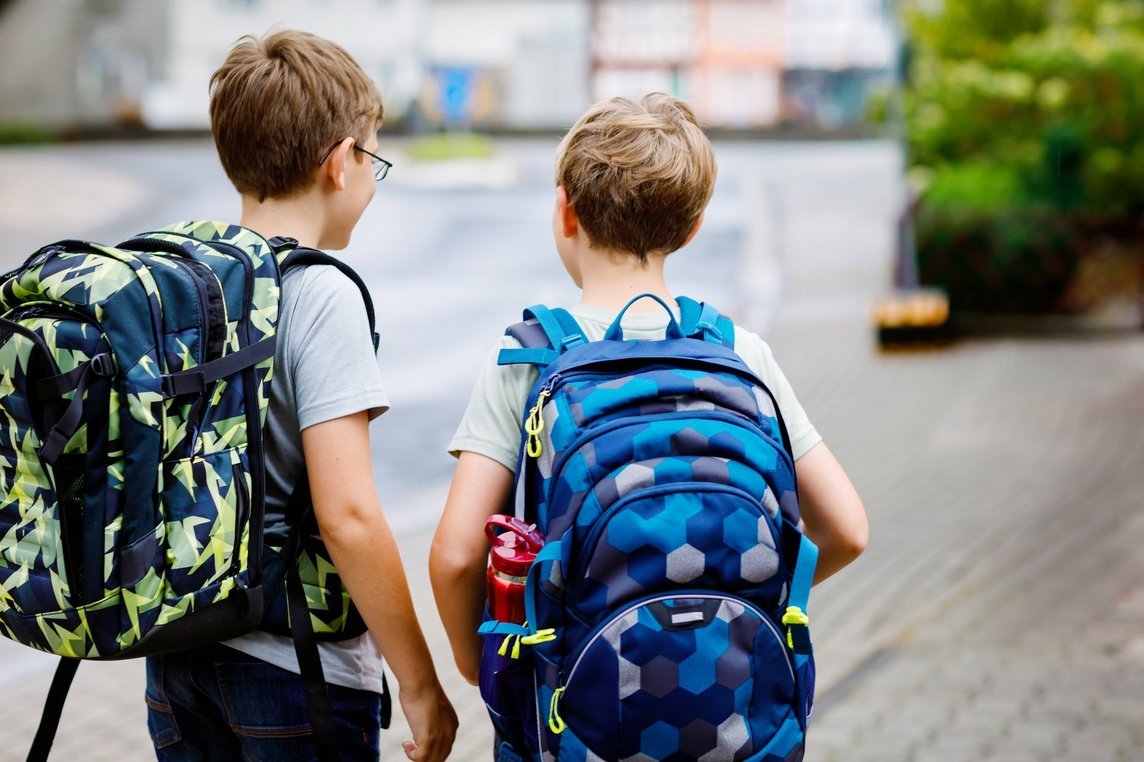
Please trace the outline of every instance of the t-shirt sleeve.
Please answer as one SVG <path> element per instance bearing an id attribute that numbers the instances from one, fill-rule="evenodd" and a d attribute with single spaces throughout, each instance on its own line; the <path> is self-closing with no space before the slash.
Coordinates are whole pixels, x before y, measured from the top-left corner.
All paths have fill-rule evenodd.
<path id="1" fill-rule="evenodd" d="M 299 430 L 327 421 L 368 410 L 371 420 L 389 408 L 389 400 L 380 377 L 363 298 L 357 286 L 341 272 L 330 266 L 312 266 L 298 276 L 306 279 L 291 320 L 288 369 L 294 381 L 295 399 Z"/>
<path id="2" fill-rule="evenodd" d="M 457 456 L 463 451 L 475 452 L 495 460 L 511 470 L 516 469 L 522 433 L 523 412 L 529 391 L 538 376 L 536 369 L 528 364 L 497 365 L 500 348 L 519 347 L 515 339 L 503 336 L 490 353 L 475 383 L 469 403 L 458 428 L 448 447 L 450 454 Z"/>
<path id="3" fill-rule="evenodd" d="M 772 393 L 786 425 L 791 442 L 793 456 L 796 461 L 822 439 L 797 398 L 787 378 L 777 363 L 769 346 L 756 334 L 736 326 L 736 350 L 751 369 L 757 373 Z"/>

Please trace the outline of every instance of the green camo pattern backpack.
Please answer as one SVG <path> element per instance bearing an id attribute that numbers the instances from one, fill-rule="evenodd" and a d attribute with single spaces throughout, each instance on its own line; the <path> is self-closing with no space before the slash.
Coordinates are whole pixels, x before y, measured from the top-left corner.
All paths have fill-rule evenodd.
<path id="1" fill-rule="evenodd" d="M 45 247 L 0 280 L 0 635 L 65 658 L 114 659 L 150 655 L 225 639 L 259 628 L 290 633 L 290 611 L 313 628 L 306 639 L 342 639 L 365 631 L 320 541 L 314 541 L 307 489 L 292 501 L 287 547 L 264 547 L 264 427 L 270 391 L 282 271 L 297 264 L 335 264 L 361 286 L 372 324 L 372 306 L 359 278 L 334 259 L 285 239 L 269 241 L 242 227 L 212 222 L 185 222 L 111 246 L 69 240 Z M 285 592 L 297 576 L 309 616 Z"/>
<path id="2" fill-rule="evenodd" d="M 260 628 L 293 636 L 304 674 L 321 682 L 315 642 L 356 636 L 366 630 L 317 535 L 304 475 L 286 510 L 289 528 L 282 546 L 263 546 L 264 480 L 263 431 L 269 400 L 282 272 L 296 265 L 335 264 L 362 288 L 373 333 L 373 308 L 362 280 L 341 262 L 285 238 L 269 240 L 241 227 L 214 222 L 185 222 L 110 246 L 70 240 L 44 247 L 0 280 L 0 635 L 64 658 L 54 686 L 36 744 L 45 756 L 77 660 L 139 657 L 223 640 Z"/>

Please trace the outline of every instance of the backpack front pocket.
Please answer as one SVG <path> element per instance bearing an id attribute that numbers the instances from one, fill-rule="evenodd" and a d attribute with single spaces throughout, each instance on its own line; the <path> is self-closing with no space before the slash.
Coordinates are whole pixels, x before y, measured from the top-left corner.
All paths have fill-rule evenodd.
<path id="1" fill-rule="evenodd" d="M 689 481 L 654 485 L 631 493 L 612 503 L 592 525 L 579 546 L 580 555 L 571 559 L 566 602 L 577 617 L 593 626 L 602 613 L 624 606 L 630 601 L 675 589 L 709 589 L 729 591 L 779 603 L 784 580 L 774 520 L 765 513 L 761 500 L 734 486 Z M 651 472 L 651 467 L 635 464 Z"/>
<path id="2" fill-rule="evenodd" d="M 240 551 L 244 524 L 248 515 L 249 487 L 239 448 L 166 462 L 162 468 L 163 484 L 161 496 L 167 542 L 167 582 L 171 594 L 176 596 L 211 589 L 233 571 Z"/>
<path id="3" fill-rule="evenodd" d="M 82 316 L 33 305 L 0 320 L 0 366 L 6 370 L 0 382 L 0 405 L 5 417 L 0 433 L 0 535 L 5 541 L 0 551 L 0 584 L 8 589 L 10 574 L 18 578 L 7 603 L 17 612 L 31 616 L 70 610 L 105 597 L 102 581 L 105 529 L 101 515 L 85 513 L 86 472 L 93 461 L 100 465 L 107 439 L 98 430 L 107 417 L 113 367 L 109 346 L 99 327 Z"/>
<path id="4" fill-rule="evenodd" d="M 717 594 L 682 594 L 648 598 L 620 612 L 596 630 L 581 650 L 549 712 L 567 727 L 556 742 L 569 750 L 581 745 L 601 759 L 620 760 L 643 753 L 653 759 L 694 760 L 747 760 L 763 751 L 777 735 L 788 733 L 797 724 L 795 675 L 784 637 L 766 615 L 745 600 Z"/>

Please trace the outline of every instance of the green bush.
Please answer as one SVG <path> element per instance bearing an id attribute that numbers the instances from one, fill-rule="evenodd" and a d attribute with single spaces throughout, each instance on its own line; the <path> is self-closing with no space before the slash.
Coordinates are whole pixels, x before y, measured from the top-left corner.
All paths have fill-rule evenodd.
<path id="1" fill-rule="evenodd" d="M 57 137 L 51 131 L 39 124 L 30 122 L 0 122 L 0 145 L 36 144 L 53 142 Z"/>
<path id="2" fill-rule="evenodd" d="M 924 284 L 941 286 L 949 293 L 954 309 L 1000 312 L 1050 312 L 1059 306 L 1077 265 L 1069 230 L 1073 221 L 1050 205 L 1030 203 L 1026 183 L 1013 168 L 981 162 L 947 166 L 929 178 L 916 219 L 920 279 Z"/>
<path id="3" fill-rule="evenodd" d="M 932 178 L 921 197 L 917 219 L 919 270 L 926 283 L 946 285 L 956 305 L 974 309 L 1053 310 L 1085 250 L 1083 231 L 1139 229 L 1130 222 L 1144 215 L 1144 44 L 1144 2 L 1096 2 L 1092 0 L 945 0 L 941 14 L 906 13 L 915 52 L 902 103 L 913 169 Z M 955 246 L 971 248 L 959 255 Z"/>
<path id="4" fill-rule="evenodd" d="M 925 254 L 919 258 L 919 277 L 924 284 L 941 286 L 948 292 L 953 309 L 991 312 L 1040 313 L 1059 309 L 1077 266 L 1070 228 L 1062 218 L 1046 209 L 1028 208 L 1002 216 L 977 209 L 953 210 L 936 206 L 926 206 L 920 210 L 916 225 L 918 246 Z"/>

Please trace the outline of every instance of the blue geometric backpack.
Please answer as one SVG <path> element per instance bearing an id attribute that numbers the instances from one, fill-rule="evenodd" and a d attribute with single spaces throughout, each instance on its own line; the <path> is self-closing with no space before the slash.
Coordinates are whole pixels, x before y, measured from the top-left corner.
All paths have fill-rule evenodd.
<path id="1" fill-rule="evenodd" d="M 800 530 L 794 470 L 788 436 L 772 394 L 734 352 L 734 324 L 708 305 L 680 298 L 681 320 L 670 319 L 664 340 L 624 341 L 620 321 L 629 306 L 644 295 L 628 303 L 600 341 L 588 342 L 570 313 L 535 305 L 508 332 L 522 347 L 501 350 L 499 364 L 529 363 L 541 370 L 527 402 L 514 498 L 516 516 L 536 525 L 547 541 L 529 571 L 525 593 L 527 621 L 523 626 L 489 620 L 479 629 L 485 640 L 479 684 L 497 733 L 497 759 L 575 762 L 630 760 L 739 760 L 785 762 L 801 759 L 813 692 L 814 671 L 806 608 L 818 551 Z"/>
<path id="2" fill-rule="evenodd" d="M 111 246 L 67 240 L 42 248 L 0 280 L 0 635 L 61 658 L 29 759 L 46 759 L 78 661 L 141 657 L 217 642 L 258 628 L 294 636 L 321 757 L 337 758 L 316 642 L 358 636 L 365 628 L 316 534 L 307 481 L 303 474 L 286 510 L 289 527 L 283 538 L 264 537 L 265 453 L 263 430 L 270 398 L 282 273 L 294 266 L 336 265 L 361 288 L 372 330 L 373 312 L 364 283 L 341 262 L 284 237 L 268 240 L 243 227 L 213 222 L 185 222 Z"/>

